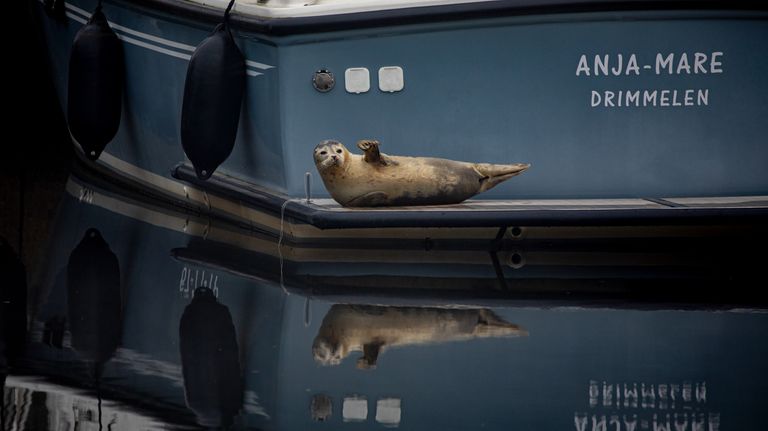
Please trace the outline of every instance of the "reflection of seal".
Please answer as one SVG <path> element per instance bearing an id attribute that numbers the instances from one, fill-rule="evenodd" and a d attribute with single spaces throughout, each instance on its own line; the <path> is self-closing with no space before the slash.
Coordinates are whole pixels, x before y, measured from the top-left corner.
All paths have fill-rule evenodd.
<path id="1" fill-rule="evenodd" d="M 333 198 L 342 205 L 354 207 L 412 205 L 455 204 L 487 190 L 527 169 L 529 164 L 516 164 L 504 165 L 464 162 L 433 158 L 390 156 L 379 153 L 379 142 L 368 140 L 359 141 L 357 145 L 366 154 L 362 155 L 351 154 L 340 142 L 327 140 L 320 143 L 314 150 L 315 163 L 326 187 Z"/>
<path id="2" fill-rule="evenodd" d="M 334 305 L 325 316 L 313 344 L 313 355 L 315 360 L 324 365 L 338 365 L 351 351 L 362 351 L 364 355 L 357 360 L 357 367 L 363 369 L 374 368 L 380 352 L 391 346 L 418 345 L 456 341 L 462 341 L 479 338 L 526 336 L 528 332 L 516 325 L 506 322 L 489 309 L 459 309 Z"/>

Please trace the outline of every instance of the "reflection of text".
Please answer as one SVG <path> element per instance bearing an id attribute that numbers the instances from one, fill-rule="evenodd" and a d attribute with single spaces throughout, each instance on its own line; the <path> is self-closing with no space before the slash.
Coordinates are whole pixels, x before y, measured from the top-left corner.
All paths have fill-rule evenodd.
<path id="1" fill-rule="evenodd" d="M 219 296 L 218 276 L 204 270 L 192 269 L 185 266 L 182 270 L 179 285 L 179 291 L 184 298 L 189 298 L 192 292 L 199 287 L 205 287 L 210 288 L 213 292 L 215 297 Z"/>
<path id="2" fill-rule="evenodd" d="M 665 431 L 719 431 L 720 413 L 706 411 L 707 389 L 706 382 L 656 383 L 619 383 L 590 381 L 588 389 L 588 401 L 589 411 L 574 412 L 574 424 L 577 431 L 627 431 L 642 430 Z"/>

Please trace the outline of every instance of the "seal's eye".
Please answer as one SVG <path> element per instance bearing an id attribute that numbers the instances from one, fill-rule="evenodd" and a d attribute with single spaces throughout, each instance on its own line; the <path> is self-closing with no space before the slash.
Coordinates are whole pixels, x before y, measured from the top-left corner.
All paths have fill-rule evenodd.
<path id="1" fill-rule="evenodd" d="M 336 152 L 340 154 L 341 152 L 342 154 L 342 150 L 341 149 L 337 149 Z"/>
<path id="2" fill-rule="evenodd" d="M 320 152 L 320 155 L 326 155 L 327 153 L 328 152 L 324 150 Z"/>

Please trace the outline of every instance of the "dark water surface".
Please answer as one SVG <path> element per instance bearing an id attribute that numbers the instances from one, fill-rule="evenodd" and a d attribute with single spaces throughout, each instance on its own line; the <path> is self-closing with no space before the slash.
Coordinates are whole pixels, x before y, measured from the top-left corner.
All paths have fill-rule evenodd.
<path id="1" fill-rule="evenodd" d="M 394 245 L 379 254 L 352 240 L 320 251 L 308 245 L 281 263 L 276 243 L 261 236 L 94 188 L 73 176 L 58 211 L 40 270 L 27 274 L 7 244 L 3 245 L 0 367 L 4 381 L 2 423 L 7 430 L 219 428 L 285 430 L 325 429 L 490 430 L 766 430 L 768 383 L 768 314 L 759 298 L 762 287 L 761 252 L 748 249 L 766 238 L 764 228 L 699 229 L 699 235 L 665 234 L 650 239 L 578 240 L 551 237 L 498 244 L 490 251 L 400 250 Z M 500 281 L 492 256 L 504 264 Z"/>

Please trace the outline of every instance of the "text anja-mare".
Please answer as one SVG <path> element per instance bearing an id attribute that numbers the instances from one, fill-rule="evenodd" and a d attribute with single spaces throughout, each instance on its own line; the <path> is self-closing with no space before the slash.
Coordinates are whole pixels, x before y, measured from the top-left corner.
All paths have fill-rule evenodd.
<path id="1" fill-rule="evenodd" d="M 696 52 L 668 53 L 656 53 L 653 61 L 645 63 L 638 60 L 637 54 L 624 55 L 598 54 L 591 56 L 582 53 L 577 63 L 575 75 L 581 79 L 593 79 L 601 77 L 638 77 L 642 75 L 665 76 L 719 75 L 723 73 L 723 51 L 716 51 L 709 53 Z M 589 103 L 591 108 L 642 107 L 681 107 L 708 106 L 710 102 L 710 90 L 706 88 L 656 89 L 634 89 L 591 90 Z"/>

